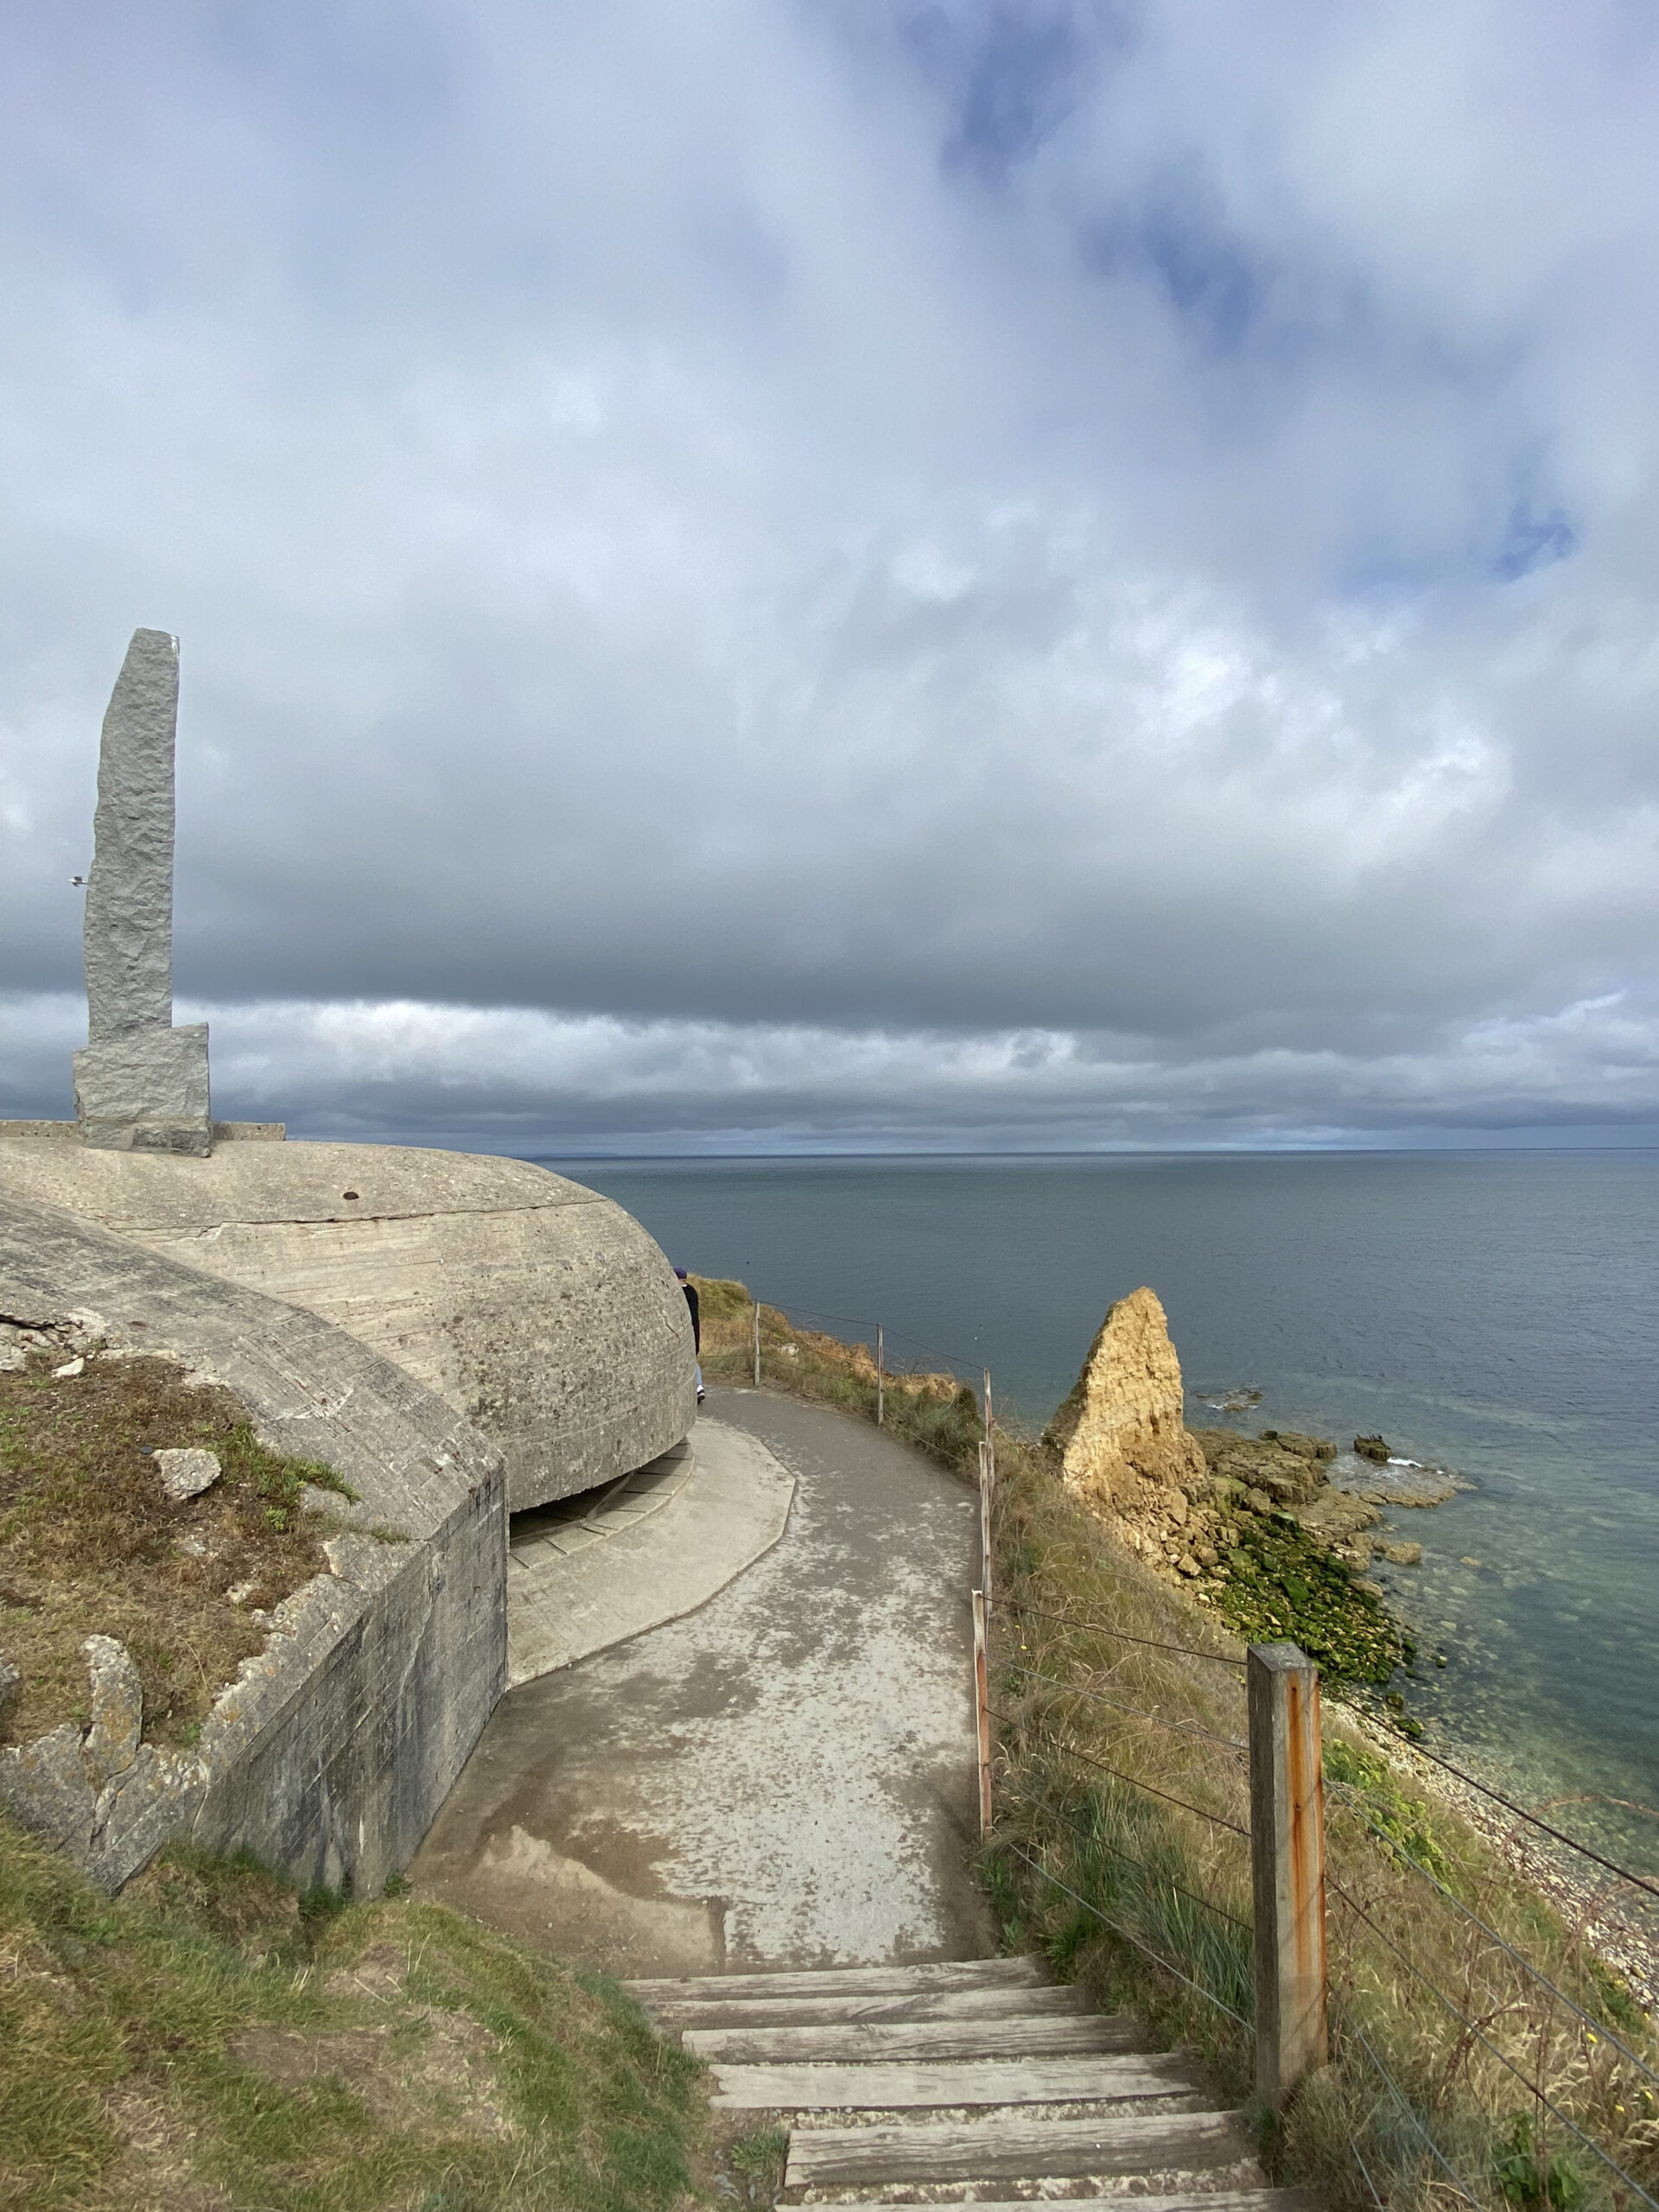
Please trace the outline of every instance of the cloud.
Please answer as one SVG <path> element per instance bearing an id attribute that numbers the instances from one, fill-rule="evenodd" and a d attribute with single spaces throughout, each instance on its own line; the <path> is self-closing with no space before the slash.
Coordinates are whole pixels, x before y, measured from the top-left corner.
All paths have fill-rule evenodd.
<path id="1" fill-rule="evenodd" d="M 62 995 L 75 989 L 99 719 L 129 629 L 156 622 L 182 634 L 177 979 L 214 1018 L 217 1084 L 291 1116 L 392 1128 L 731 1132 L 924 1142 L 1643 1124 L 1658 914 L 1654 380 L 1659 366 L 1653 28 L 1624 6 L 1265 4 L 1236 20 L 1167 4 L 543 8 L 303 6 L 258 23 L 183 4 L 138 28 L 112 3 L 63 10 L 23 6 L 0 143 L 0 270 L 17 312 L 0 377 L 0 898 L 16 1100 L 61 1091 Z"/>
<path id="2" fill-rule="evenodd" d="M 1030 1028 L 966 1035 L 677 1020 L 637 1020 L 407 1001 L 188 1003 L 186 1014 L 211 1022 L 215 1110 L 223 1119 L 286 1119 L 294 1136 L 433 1143 L 518 1152 L 960 1150 L 989 1146 L 1086 1151 L 1128 1146 L 1221 1147 L 1349 1142 L 1653 1142 L 1659 1135 L 1659 1000 L 1641 1007 L 1608 997 L 1532 1020 L 1497 1020 L 1439 1034 L 1422 1051 L 1371 1051 L 1244 1042 L 1174 1054 L 1153 1038 Z M 0 1033 L 10 1073 L 0 1110 L 64 1114 L 67 1052 L 85 1022 L 72 995 L 0 1000 Z"/>

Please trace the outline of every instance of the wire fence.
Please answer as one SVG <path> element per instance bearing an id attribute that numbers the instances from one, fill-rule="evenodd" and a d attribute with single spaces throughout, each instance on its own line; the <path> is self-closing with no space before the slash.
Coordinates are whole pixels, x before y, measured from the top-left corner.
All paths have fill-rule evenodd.
<path id="1" fill-rule="evenodd" d="M 1363 2200 L 1381 2212 L 1402 2194 L 1416 2202 L 1445 2191 L 1484 2212 L 1573 2212 L 1593 2194 L 1564 2152 L 1601 2177 L 1613 2212 L 1659 2212 L 1649 2153 L 1659 2150 L 1659 2119 L 1635 2150 L 1600 2129 L 1584 2094 L 1585 2055 L 1625 2069 L 1621 2087 L 1659 2089 L 1659 2046 L 1644 2056 L 1639 2033 L 1611 2023 L 1582 1986 L 1576 1994 L 1464 1893 L 1458 1873 L 1424 1863 L 1435 1849 L 1378 1814 L 1364 1789 L 1325 1771 L 1316 1740 L 1313 1794 L 1320 1830 L 1319 1916 L 1327 1887 L 1332 1905 L 1331 1979 L 1319 1993 L 1330 2050 L 1360 2108 L 1344 2146 Z M 1033 1603 L 1016 1591 L 1005 1599 L 1008 1630 L 998 1638 L 995 1676 L 1014 1700 L 987 1707 L 1001 1732 L 1004 1777 L 1017 1772 L 1023 1795 L 991 1840 L 1228 2026 L 1249 2031 L 1261 2085 L 1262 1940 L 1257 1926 L 1263 1844 L 1256 1671 L 1249 1659 Z M 1247 1914 L 1158 1857 L 1109 1831 L 1094 1794 L 1064 1782 L 1065 1772 L 1102 1776 L 1121 1790 L 1182 1815 L 1230 1843 L 1249 1843 L 1254 1910 Z M 1121 1694 L 1114 1647 L 1246 1672 L 1252 1713 L 1248 1737 L 1209 1724 L 1200 1691 L 1198 1716 Z M 1206 1981 L 1193 1956 L 1160 1942 L 1123 1903 L 1127 1878 L 1138 1879 L 1141 1898 L 1178 1900 L 1251 1943 L 1257 1996 L 1254 2017 Z M 1379 2005 L 1376 1972 L 1363 1960 L 1383 1958 L 1448 2025 L 1439 2084 L 1401 2076 L 1370 2015 Z M 1251 1794 L 1250 1825 L 1101 1752 L 1103 1727 L 1128 1747 L 1148 1732 L 1182 1746 L 1217 1781 L 1234 1760 Z M 1568 1845 L 1611 1878 L 1651 1892 L 1659 1886 L 1439 1757 L 1415 1751 L 1549 1842 Z M 1448 2086 L 1473 2051 L 1525 2108 L 1505 2118 L 1500 2093 L 1460 2106 Z M 1423 1887 L 1432 1910 L 1395 1898 L 1395 1926 L 1364 1889 L 1368 1866 Z M 1340 1830 L 1341 1867 L 1324 1864 L 1325 1790 Z M 1088 1872 L 1109 1863 L 1121 1871 L 1103 1890 Z M 1079 1740 L 1078 1721 L 1090 1715 L 1095 1738 Z M 1457 1927 L 1478 1949 L 1459 1951 Z"/>

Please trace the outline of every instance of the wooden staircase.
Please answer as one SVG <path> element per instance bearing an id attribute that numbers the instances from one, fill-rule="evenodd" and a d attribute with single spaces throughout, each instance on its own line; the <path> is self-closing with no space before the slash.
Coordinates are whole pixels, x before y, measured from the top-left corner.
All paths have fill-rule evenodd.
<path id="1" fill-rule="evenodd" d="M 1182 2056 L 1145 2052 L 1131 2019 L 1090 2012 L 1083 1991 L 1052 1985 L 1036 1960 L 1018 1957 L 924 1965 L 630 1981 L 626 1986 L 661 2028 L 710 2065 L 716 2108 L 779 2113 L 791 2125 L 783 2202 L 812 2204 L 859 2203 L 868 2212 L 905 2204 L 976 2204 L 982 2212 L 1038 2200 L 1054 2212 L 1129 2193 L 1138 2212 L 1306 2212 L 1301 2193 L 1268 2189 L 1237 2113 L 1215 2110 Z"/>

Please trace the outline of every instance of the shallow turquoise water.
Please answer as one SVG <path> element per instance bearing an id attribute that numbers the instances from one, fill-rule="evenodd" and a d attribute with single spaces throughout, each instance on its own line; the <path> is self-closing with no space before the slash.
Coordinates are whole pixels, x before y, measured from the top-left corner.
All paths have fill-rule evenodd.
<path id="1" fill-rule="evenodd" d="M 1425 1541 L 1423 1568 L 1378 1570 L 1420 1636 L 1426 1662 L 1408 1693 L 1442 1750 L 1465 1748 L 1533 1796 L 1583 1791 L 1659 1804 L 1659 1154 L 1560 1154 L 547 1162 L 617 1198 L 645 1223 L 679 1265 L 735 1277 L 802 1319 L 886 1324 L 894 1351 L 936 1365 L 922 1345 L 992 1370 L 1001 1402 L 1039 1422 L 1069 1387 L 1109 1302 L 1146 1281 L 1166 1304 L 1198 1424 L 1220 1418 L 1196 1402 L 1204 1391 L 1248 1384 L 1265 1393 L 1249 1424 L 1305 1427 L 1340 1439 L 1380 1430 L 1398 1452 L 1460 1470 L 1473 1487 L 1443 1509 L 1394 1516 L 1398 1533 Z M 1572 1808 L 1563 1815 L 1649 1870 L 1659 1868 L 1659 1821 L 1602 1807 Z"/>

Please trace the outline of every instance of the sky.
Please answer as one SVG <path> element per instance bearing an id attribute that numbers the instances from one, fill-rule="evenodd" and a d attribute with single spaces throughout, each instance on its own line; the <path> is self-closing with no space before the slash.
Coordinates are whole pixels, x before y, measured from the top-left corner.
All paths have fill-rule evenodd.
<path id="1" fill-rule="evenodd" d="M 1659 0 L 289 0 L 280 9 L 177 0 L 10 0 L 0 137 L 0 1116 L 65 1115 L 86 1017 L 79 942 L 103 709 L 134 626 L 180 635 L 176 1018 L 211 1021 L 215 1110 L 312 1135 L 552 1152 L 1659 1142 Z"/>

